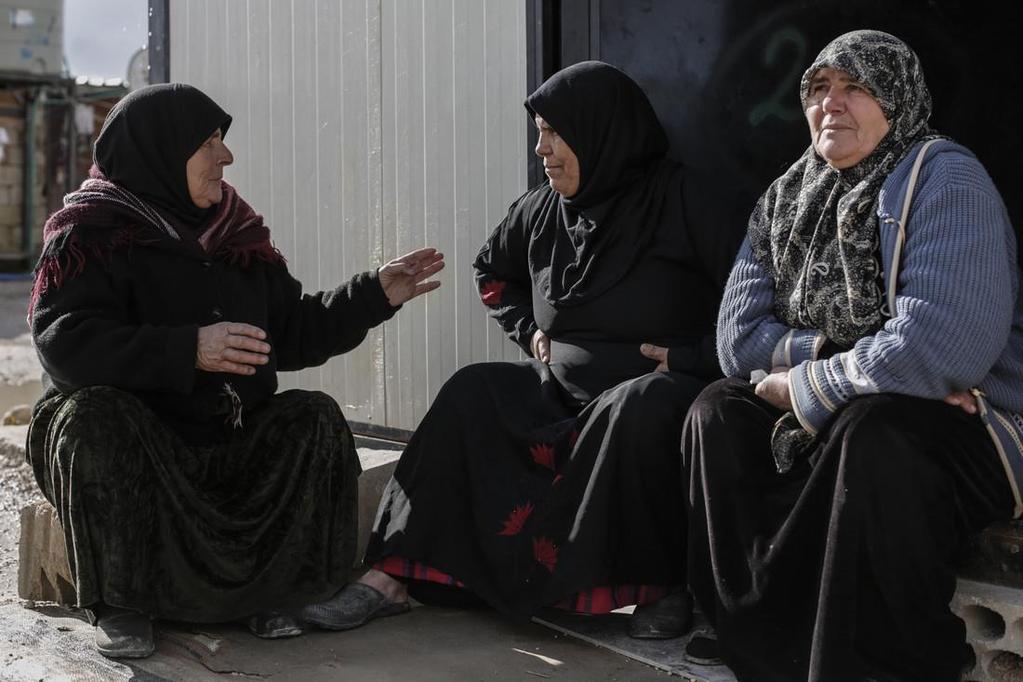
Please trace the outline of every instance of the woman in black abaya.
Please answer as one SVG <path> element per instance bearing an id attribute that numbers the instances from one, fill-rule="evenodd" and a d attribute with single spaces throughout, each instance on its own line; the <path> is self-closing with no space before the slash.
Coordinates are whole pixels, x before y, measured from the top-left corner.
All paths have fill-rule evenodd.
<path id="1" fill-rule="evenodd" d="M 547 604 L 596 614 L 630 604 L 642 604 L 632 622 L 632 635 L 644 637 L 677 636 L 687 628 L 690 601 L 684 589 L 684 522 L 677 450 L 683 416 L 691 400 L 718 372 L 711 328 L 735 240 L 695 212 L 693 196 L 707 202 L 707 193 L 680 165 L 665 158 L 668 140 L 644 94 L 630 78 L 607 64 L 586 61 L 557 73 L 526 100 L 526 108 L 540 130 L 536 153 L 543 158 L 549 181 L 520 197 L 484 245 L 474 263 L 481 298 L 499 324 L 533 358 L 527 361 L 477 364 L 461 369 L 445 384 L 407 447 L 381 503 L 367 557 L 374 570 L 338 595 L 333 608 L 304 613 L 313 622 L 342 630 L 405 608 L 408 585 L 414 595 L 437 591 L 436 584 L 462 587 L 501 611 L 524 616 Z"/>

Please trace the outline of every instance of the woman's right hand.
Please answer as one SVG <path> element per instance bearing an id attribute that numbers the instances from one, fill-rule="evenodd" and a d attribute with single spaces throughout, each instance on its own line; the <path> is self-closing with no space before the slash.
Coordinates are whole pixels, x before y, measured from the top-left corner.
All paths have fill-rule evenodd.
<path id="1" fill-rule="evenodd" d="M 266 334 L 262 329 L 249 324 L 229 322 L 223 322 L 199 328 L 195 368 L 209 372 L 220 372 L 244 375 L 251 375 L 255 373 L 255 366 L 266 364 L 269 360 L 270 345 L 264 341 Z"/>
<path id="2" fill-rule="evenodd" d="M 531 339 L 531 350 L 534 357 L 542 362 L 546 363 L 550 363 L 550 339 L 538 328 Z"/>

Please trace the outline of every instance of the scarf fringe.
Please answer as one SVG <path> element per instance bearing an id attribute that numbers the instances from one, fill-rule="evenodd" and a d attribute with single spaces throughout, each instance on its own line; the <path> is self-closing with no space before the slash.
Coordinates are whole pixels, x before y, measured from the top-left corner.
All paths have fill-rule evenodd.
<path id="1" fill-rule="evenodd" d="M 131 248 L 136 244 L 153 244 L 166 236 L 144 238 L 146 227 L 160 228 L 152 220 L 156 213 L 149 206 L 126 190 L 108 181 L 94 165 L 80 190 L 63 198 L 65 207 L 51 216 L 44 226 L 44 247 L 34 272 L 34 281 L 27 312 L 29 325 L 40 297 L 49 291 L 60 289 L 65 282 L 80 275 L 91 256 L 107 265 L 113 252 Z M 237 193 L 231 185 L 222 181 L 224 196 L 215 216 L 199 238 L 199 243 L 212 258 L 224 261 L 233 267 L 249 268 L 255 261 L 286 267 L 286 259 L 274 245 L 262 218 Z M 90 193 L 83 201 L 84 192 Z M 103 195 L 112 195 L 108 201 Z"/>

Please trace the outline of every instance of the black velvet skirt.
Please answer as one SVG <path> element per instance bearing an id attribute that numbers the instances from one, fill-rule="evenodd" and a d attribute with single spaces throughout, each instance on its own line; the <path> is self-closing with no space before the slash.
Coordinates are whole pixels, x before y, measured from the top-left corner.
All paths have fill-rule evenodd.
<path id="1" fill-rule="evenodd" d="M 513 615 L 528 615 L 542 606 L 557 605 L 596 614 L 628 604 L 655 600 L 670 588 L 684 584 L 685 523 L 679 449 L 681 428 L 686 410 L 705 382 L 677 372 L 643 374 L 607 389 L 588 403 L 580 404 L 555 380 L 547 364 L 533 361 L 476 364 L 461 369 L 446 382 L 406 448 L 381 502 L 366 561 L 393 575 L 413 580 L 410 589 L 417 596 L 418 581 L 466 588 L 492 606 Z"/>
<path id="2" fill-rule="evenodd" d="M 39 404 L 30 427 L 28 455 L 43 493 L 56 508 L 63 527 L 80 608 L 103 603 L 172 619 L 200 622 L 222 622 L 269 610 L 290 609 L 327 597 L 347 582 L 356 546 L 359 461 L 350 431 L 335 401 L 323 393 L 302 391 L 281 392 L 245 414 L 242 428 L 230 430 L 225 442 L 209 446 L 188 445 L 135 396 L 111 387 L 90 387 L 68 396 L 56 396 Z"/>

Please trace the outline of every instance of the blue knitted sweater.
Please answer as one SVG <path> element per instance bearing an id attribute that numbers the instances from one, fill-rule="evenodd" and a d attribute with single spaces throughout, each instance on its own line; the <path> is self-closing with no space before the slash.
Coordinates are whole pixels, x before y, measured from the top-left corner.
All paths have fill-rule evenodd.
<path id="1" fill-rule="evenodd" d="M 804 428 L 813 434 L 825 426 L 839 408 L 856 396 L 887 392 L 939 400 L 956 391 L 974 389 L 984 422 L 1002 459 L 1016 502 L 1015 516 L 1023 514 L 1020 492 L 1023 478 L 1023 306 L 1017 295 L 1019 274 L 1014 233 L 1001 197 L 982 165 L 968 149 L 949 141 L 939 141 L 928 150 L 916 185 L 905 230 L 905 243 L 897 270 L 895 309 L 881 330 L 858 341 L 851 350 L 823 359 L 816 359 L 826 338 L 816 329 L 791 329 L 774 315 L 774 284 L 771 274 L 753 255 L 747 238 L 740 251 L 725 291 L 718 321 L 717 351 L 725 375 L 748 377 L 753 371 L 787 367 L 794 412 Z M 890 284 L 899 218 L 918 144 L 888 177 L 879 196 L 877 212 L 886 291 Z"/>

